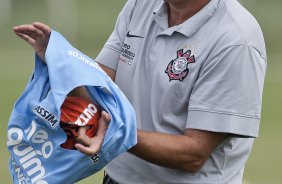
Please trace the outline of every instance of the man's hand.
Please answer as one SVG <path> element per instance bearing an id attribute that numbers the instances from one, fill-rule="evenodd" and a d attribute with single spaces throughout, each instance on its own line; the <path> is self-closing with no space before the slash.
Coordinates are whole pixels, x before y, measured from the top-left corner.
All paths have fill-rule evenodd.
<path id="1" fill-rule="evenodd" d="M 91 156 L 98 152 L 100 149 L 103 143 L 105 135 L 107 131 L 108 126 L 111 119 L 110 115 L 104 111 L 103 110 L 100 118 L 98 121 L 98 128 L 97 132 L 95 136 L 91 138 L 89 138 L 86 134 L 87 127 L 80 127 L 78 131 L 78 136 L 76 141 L 78 142 L 75 146 L 80 152 L 85 154 Z"/>
<path id="2" fill-rule="evenodd" d="M 37 55 L 45 62 L 45 54 L 49 40 L 51 32 L 51 31 L 50 27 L 44 24 L 39 22 L 34 22 L 36 23 L 31 24 L 16 26 L 13 29 L 14 33 L 23 39 L 31 45 L 34 49 Z"/>

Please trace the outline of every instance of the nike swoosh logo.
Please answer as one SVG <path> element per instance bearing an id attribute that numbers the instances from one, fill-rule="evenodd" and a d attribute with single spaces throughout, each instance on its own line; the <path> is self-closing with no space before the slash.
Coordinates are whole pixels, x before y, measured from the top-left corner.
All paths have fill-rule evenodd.
<path id="1" fill-rule="evenodd" d="M 136 35 L 134 35 L 130 34 L 129 30 L 126 35 L 126 37 L 130 38 L 131 37 L 140 38 L 144 38 L 144 37 Z"/>

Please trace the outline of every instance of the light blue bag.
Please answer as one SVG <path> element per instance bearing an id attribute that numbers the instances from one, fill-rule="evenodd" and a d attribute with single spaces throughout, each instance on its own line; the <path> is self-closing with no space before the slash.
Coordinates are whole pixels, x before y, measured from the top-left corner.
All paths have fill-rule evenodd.
<path id="1" fill-rule="evenodd" d="M 14 183 L 19 184 L 33 183 L 42 184 L 50 184 L 73 183 L 97 172 L 113 159 L 133 146 L 137 143 L 137 132 L 135 112 L 132 106 L 120 90 L 114 83 L 102 70 L 97 63 L 71 46 L 59 33 L 52 31 L 45 57 L 47 64 L 43 64 L 39 58 L 35 55 L 35 70 L 23 93 L 16 103 L 13 110 L 8 124 L 7 141 L 8 149 L 11 155 L 9 167 Z M 111 114 L 111 121 L 104 140 L 101 150 L 96 154 L 91 157 L 85 155 L 76 150 L 66 150 L 60 147 L 60 144 L 65 142 L 66 137 L 65 132 L 59 127 L 60 119 L 60 108 L 67 94 L 73 89 L 79 86 L 86 86 L 92 100 L 99 104 L 103 109 Z"/>

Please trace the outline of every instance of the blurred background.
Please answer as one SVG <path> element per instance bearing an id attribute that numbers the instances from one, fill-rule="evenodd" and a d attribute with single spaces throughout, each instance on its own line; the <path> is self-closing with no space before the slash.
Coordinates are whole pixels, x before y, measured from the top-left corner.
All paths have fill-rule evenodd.
<path id="1" fill-rule="evenodd" d="M 18 25 L 31 23 L 35 21 L 40 21 L 45 23 L 61 33 L 78 49 L 93 58 L 95 58 L 110 34 L 115 24 L 116 17 L 127 0 L 85 0 L 81 1 L 75 0 L 48 0 L 43 1 L 35 0 L 0 0 L 0 84 L 1 88 L 0 93 L 0 184 L 8 184 L 12 183 L 8 169 L 8 162 L 9 154 L 6 148 L 6 129 L 11 110 L 14 103 L 23 90 L 30 74 L 33 69 L 33 50 L 29 45 L 15 36 L 12 31 L 13 26 Z M 263 100 L 262 118 L 260 129 L 260 136 L 255 142 L 252 152 L 245 169 L 244 184 L 282 184 L 282 148 L 281 143 L 282 139 L 282 111 L 282 70 L 282 64 L 281 60 L 282 56 L 282 1 L 276 0 L 246 0 L 241 2 L 256 18 L 260 24 L 264 33 L 267 47 L 268 59 L 268 69 L 265 84 Z M 89 177 L 78 184 L 99 184 L 102 180 L 102 172 Z"/>

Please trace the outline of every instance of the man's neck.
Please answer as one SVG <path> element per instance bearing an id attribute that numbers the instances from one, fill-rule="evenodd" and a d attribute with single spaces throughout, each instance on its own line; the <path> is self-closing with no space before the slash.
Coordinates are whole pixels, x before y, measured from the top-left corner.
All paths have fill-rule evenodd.
<path id="1" fill-rule="evenodd" d="M 201 10 L 202 8 L 208 4 L 210 0 L 166 0 L 168 7 L 168 23 L 169 27 L 174 27 L 172 26 L 178 25 L 184 22 Z"/>

